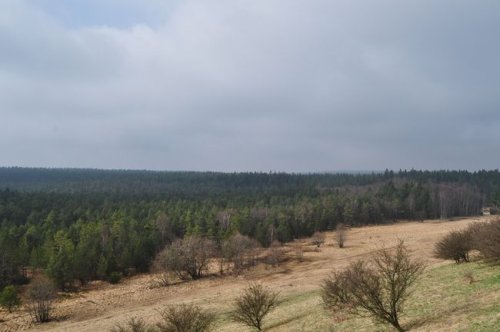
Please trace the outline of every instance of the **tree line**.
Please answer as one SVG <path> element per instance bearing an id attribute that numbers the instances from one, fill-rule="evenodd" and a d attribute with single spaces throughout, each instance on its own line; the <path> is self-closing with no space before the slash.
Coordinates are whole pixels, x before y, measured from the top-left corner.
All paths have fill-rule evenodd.
<path id="1" fill-rule="evenodd" d="M 163 248 L 176 240 L 192 235 L 210 239 L 219 250 L 235 233 L 255 240 L 263 246 L 268 246 L 275 241 L 286 242 L 296 238 L 310 236 L 316 231 L 333 230 L 340 224 L 354 226 L 390 222 L 403 219 L 423 220 L 429 218 L 446 218 L 479 214 L 483 205 L 497 206 L 500 195 L 500 173 L 496 171 L 465 172 L 459 171 L 409 171 L 354 174 L 216 173 L 124 171 L 51 169 L 0 168 L 0 215 L 0 287 L 25 282 L 28 269 L 43 269 L 63 290 L 78 281 L 82 284 L 94 279 L 107 279 L 114 273 L 126 274 L 148 271 L 154 258 Z"/>

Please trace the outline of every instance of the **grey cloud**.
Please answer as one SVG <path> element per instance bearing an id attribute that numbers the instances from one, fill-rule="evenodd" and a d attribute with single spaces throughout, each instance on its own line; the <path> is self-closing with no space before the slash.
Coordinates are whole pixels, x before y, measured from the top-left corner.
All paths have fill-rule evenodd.
<path id="1" fill-rule="evenodd" d="M 497 63 L 500 47 L 495 41 L 500 13 L 498 2 L 486 1 L 478 4 L 467 1 L 284 1 L 216 1 L 189 0 L 181 2 L 166 16 L 163 24 L 156 25 L 146 22 L 127 27 L 97 26 L 68 27 L 30 2 L 4 1 L 0 6 L 0 92 L 0 165 L 71 166 L 163 169 L 323 171 L 341 169 L 432 168 L 498 168 L 500 67 Z"/>

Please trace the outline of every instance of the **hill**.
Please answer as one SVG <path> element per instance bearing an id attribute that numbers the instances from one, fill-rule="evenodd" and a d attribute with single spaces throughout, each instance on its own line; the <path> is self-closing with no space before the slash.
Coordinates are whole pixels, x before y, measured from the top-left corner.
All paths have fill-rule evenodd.
<path id="1" fill-rule="evenodd" d="M 402 325 L 411 326 L 414 331 L 493 331 L 499 322 L 500 290 L 499 268 L 481 264 L 477 262 L 459 265 L 434 258 L 432 254 L 433 246 L 437 239 L 451 230 L 463 228 L 473 222 L 487 220 L 487 217 L 447 221 L 404 222 L 388 225 L 354 228 L 349 231 L 345 250 L 333 246 L 334 233 L 328 232 L 326 244 L 317 252 L 308 240 L 298 240 L 286 245 L 289 260 L 274 269 L 261 265 L 238 276 L 214 277 L 175 285 L 164 288 L 150 288 L 152 275 L 141 275 L 128 279 L 123 284 L 113 285 L 95 281 L 82 292 L 68 295 L 57 304 L 57 315 L 61 320 L 44 325 L 31 326 L 32 331 L 106 331 L 117 323 L 125 321 L 134 316 L 141 317 L 152 323 L 158 318 L 157 310 L 166 304 L 179 303 L 195 303 L 219 313 L 221 318 L 218 323 L 217 331 L 246 330 L 224 318 L 230 309 L 231 299 L 251 281 L 258 281 L 280 292 L 285 301 L 269 318 L 266 324 L 269 331 L 382 331 L 389 330 L 386 326 L 374 325 L 372 320 L 347 316 L 335 322 L 322 307 L 318 291 L 321 282 L 332 270 L 341 268 L 356 258 L 363 257 L 384 246 L 389 247 L 404 238 L 413 255 L 425 260 L 428 267 L 408 305 Z M 28 314 L 8 315 L 2 331 L 30 327 Z M 303 263 L 295 259 L 296 248 L 300 248 L 304 251 Z M 472 271 L 475 281 L 470 285 L 466 275 L 467 271 Z"/>

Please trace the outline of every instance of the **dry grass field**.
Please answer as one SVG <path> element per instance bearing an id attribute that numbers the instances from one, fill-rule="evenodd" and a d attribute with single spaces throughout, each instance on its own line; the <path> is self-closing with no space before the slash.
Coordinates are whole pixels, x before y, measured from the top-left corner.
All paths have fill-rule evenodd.
<path id="1" fill-rule="evenodd" d="M 402 222 L 394 224 L 350 229 L 348 233 L 345 249 L 339 249 L 334 245 L 335 233 L 327 233 L 326 243 L 318 251 L 307 239 L 296 241 L 285 246 L 289 260 L 277 267 L 259 266 L 239 276 L 212 277 L 161 288 L 151 288 L 152 275 L 142 275 L 127 279 L 119 285 L 97 282 L 80 292 L 63 296 L 56 304 L 57 321 L 42 325 L 32 325 L 26 312 L 21 310 L 9 315 L 1 311 L 0 331 L 22 330 L 39 331 L 71 331 L 84 332 L 107 331 L 117 323 L 124 322 L 133 317 L 141 317 L 152 324 L 158 319 L 158 310 L 167 304 L 184 303 L 194 303 L 218 313 L 217 331 L 246 331 L 250 329 L 229 322 L 227 316 L 233 299 L 249 282 L 258 281 L 280 292 L 283 302 L 265 321 L 266 330 L 272 331 L 391 331 L 387 326 L 374 323 L 371 319 L 349 316 L 338 316 L 333 318 L 322 307 L 319 291 L 320 282 L 333 270 L 342 268 L 355 259 L 368 255 L 378 249 L 395 245 L 399 239 L 403 239 L 410 249 L 413 255 L 425 261 L 428 267 L 417 286 L 418 290 L 408 302 L 402 324 L 416 331 L 500 331 L 500 268 L 484 265 L 478 262 L 456 265 L 432 257 L 433 245 L 443 235 L 451 230 L 463 228 L 473 222 L 488 220 L 489 216 L 449 221 Z M 300 262 L 296 256 L 299 247 L 303 252 L 303 258 Z M 466 276 L 471 271 L 475 281 L 470 283 Z"/>

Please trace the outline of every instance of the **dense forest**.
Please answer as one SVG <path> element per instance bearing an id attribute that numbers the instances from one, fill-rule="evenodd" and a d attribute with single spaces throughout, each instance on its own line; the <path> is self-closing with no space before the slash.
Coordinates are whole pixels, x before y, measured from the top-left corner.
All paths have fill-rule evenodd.
<path id="1" fill-rule="evenodd" d="M 7 284 L 25 282 L 27 268 L 43 269 L 49 276 L 61 281 L 79 280 L 83 283 L 94 279 L 105 278 L 114 272 L 147 271 L 155 255 L 173 240 L 189 235 L 208 237 L 218 244 L 237 232 L 255 239 L 265 247 L 275 240 L 283 242 L 310 235 L 316 231 L 332 229 L 339 223 L 355 226 L 407 219 L 417 220 L 479 215 L 483 206 L 497 207 L 500 203 L 500 171 L 408 171 L 353 174 L 221 173 L 207 172 L 166 172 L 111 170 L 0 168 L 0 289 Z"/>

